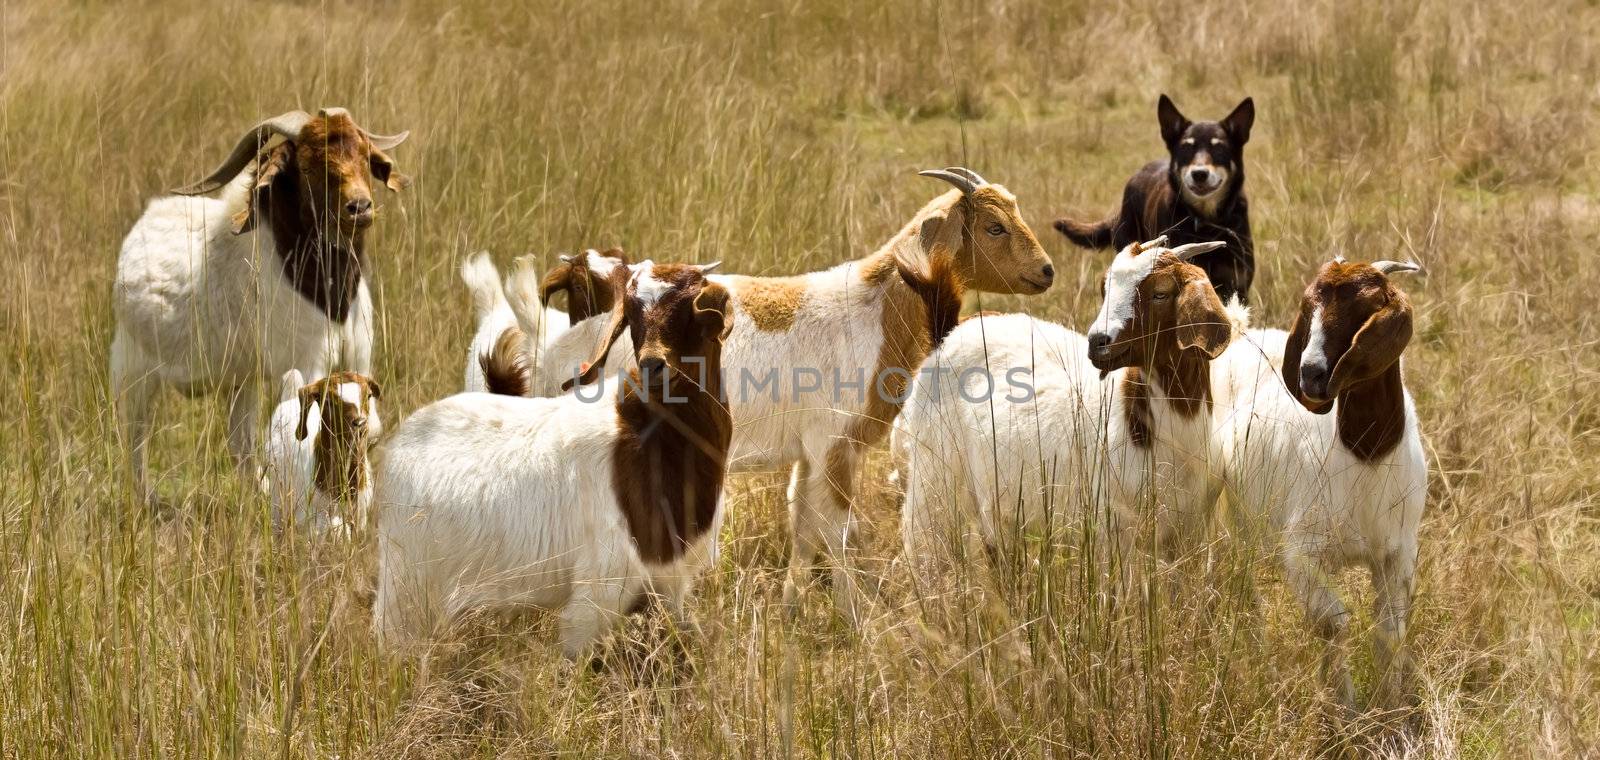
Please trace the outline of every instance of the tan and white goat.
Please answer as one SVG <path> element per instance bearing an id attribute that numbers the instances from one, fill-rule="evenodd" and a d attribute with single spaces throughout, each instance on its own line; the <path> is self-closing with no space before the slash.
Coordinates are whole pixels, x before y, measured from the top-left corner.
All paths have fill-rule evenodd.
<path id="1" fill-rule="evenodd" d="M 818 557 L 826 555 L 833 566 L 835 598 L 842 613 L 855 616 L 857 597 L 845 554 L 853 523 L 852 508 L 863 451 L 883 440 L 903 401 L 909 381 L 931 348 L 928 307 L 899 264 L 938 249 L 949 262 L 948 274 L 964 287 L 989 292 L 1035 294 L 1050 288 L 1055 270 L 1020 213 L 1014 194 L 964 168 L 921 172 L 956 186 L 924 206 L 897 234 L 870 256 L 821 271 L 791 277 L 714 276 L 710 279 L 729 289 L 735 322 L 723 355 L 729 398 L 736 421 L 729 465 L 743 471 L 789 469 L 788 499 L 793 539 L 784 599 L 792 602 L 807 584 Z M 571 380 L 578 367 L 541 363 L 535 393 Z M 557 342 L 579 345 L 593 340 L 603 327 L 592 320 L 575 326 Z M 616 357 L 605 372 L 612 375 L 621 365 Z"/>

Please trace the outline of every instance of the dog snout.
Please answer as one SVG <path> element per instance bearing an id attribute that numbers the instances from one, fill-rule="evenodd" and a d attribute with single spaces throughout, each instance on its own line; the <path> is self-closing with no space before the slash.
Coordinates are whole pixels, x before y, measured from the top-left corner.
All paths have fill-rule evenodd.
<path id="1" fill-rule="evenodd" d="M 1209 184 L 1211 176 L 1211 172 L 1207 169 L 1198 167 L 1190 169 L 1189 176 L 1191 183 L 1203 186 Z"/>

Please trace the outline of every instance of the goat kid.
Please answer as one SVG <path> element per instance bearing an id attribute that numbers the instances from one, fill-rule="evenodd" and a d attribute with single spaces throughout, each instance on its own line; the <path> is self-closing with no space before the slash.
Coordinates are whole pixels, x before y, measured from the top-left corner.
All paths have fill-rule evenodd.
<path id="1" fill-rule="evenodd" d="M 377 405 L 382 393 L 379 384 L 364 375 L 342 371 L 308 384 L 298 370 L 290 369 L 282 376 L 280 401 L 271 418 L 266 446 L 266 462 L 275 528 L 282 529 L 289 521 L 317 532 L 363 530 L 369 525 L 368 513 L 372 497 L 371 470 L 367 455 L 369 444 L 383 432 Z"/>
<path id="2" fill-rule="evenodd" d="M 618 298 L 588 365 L 599 368 L 624 332 L 630 333 L 637 370 L 590 401 L 573 394 L 557 398 L 525 398 L 466 392 L 424 407 L 402 423 L 384 447 L 377 482 L 379 504 L 379 574 L 374 625 L 385 642 L 401 647 L 429 637 L 473 610 L 536 607 L 559 610 L 561 639 L 566 656 L 575 658 L 650 592 L 663 596 L 671 613 L 685 623 L 685 600 L 699 571 L 714 561 L 732 424 L 721 382 L 721 346 L 733 324 L 727 289 L 704 278 L 710 267 L 645 263 L 612 272 Z"/>
<path id="3" fill-rule="evenodd" d="M 1060 523 L 1057 518 L 1075 513 L 1093 518 L 1107 512 L 1123 552 L 1124 584 L 1128 583 L 1129 555 L 1144 518 L 1153 519 L 1157 541 L 1166 542 L 1204 516 L 1217 490 L 1210 473 L 1210 362 L 1228 346 L 1239 318 L 1226 312 L 1202 270 L 1187 261 L 1222 244 L 1209 242 L 1167 249 L 1164 238 L 1126 247 L 1114 260 L 1104 280 L 1105 301 L 1087 338 L 1062 326 L 1018 314 L 967 320 L 921 367 L 901 419 L 901 444 L 907 464 L 902 529 L 905 556 L 919 576 L 927 578 L 945 542 L 956 540 L 974 523 L 985 546 L 1003 556 L 1022 532 Z M 1010 388 L 1000 396 L 1002 376 Z"/>
<path id="4" fill-rule="evenodd" d="M 248 130 L 222 164 L 205 179 L 151 202 L 122 243 L 113 292 L 116 328 L 110 352 L 110 373 L 119 426 L 130 451 L 130 465 L 140 497 L 149 503 L 155 496 L 146 473 L 154 394 L 165 385 L 191 395 L 216 390 L 231 391 L 228 436 L 230 452 L 243 475 L 258 479 L 256 438 L 262 382 L 296 368 L 304 377 L 323 378 L 336 364 L 371 375 L 373 315 L 371 297 L 364 275 L 366 236 L 377 215 L 369 177 L 396 192 L 408 184 L 387 154 L 408 135 L 381 136 L 365 132 L 343 108 L 327 108 L 313 116 L 296 110 L 262 122 Z M 188 197 L 222 188 L 220 198 Z"/>
<path id="5" fill-rule="evenodd" d="M 1416 264 L 1382 261 L 1366 264 L 1337 259 L 1324 265 L 1305 291 L 1291 331 L 1253 330 L 1223 356 L 1222 418 L 1218 430 L 1225 485 L 1247 526 L 1270 537 L 1281 559 L 1286 579 L 1301 603 L 1311 627 L 1327 643 L 1322 672 L 1341 704 L 1353 708 L 1356 699 L 1345 655 L 1349 613 L 1333 587 L 1340 569 L 1366 566 L 1376 593 L 1374 646 L 1377 677 L 1374 703 L 1387 708 L 1402 707 L 1409 666 L 1405 642 L 1428 474 L 1415 406 L 1403 383 L 1400 358 L 1412 334 L 1412 309 L 1408 297 L 1390 282 L 1388 275 L 1419 270 Z"/>

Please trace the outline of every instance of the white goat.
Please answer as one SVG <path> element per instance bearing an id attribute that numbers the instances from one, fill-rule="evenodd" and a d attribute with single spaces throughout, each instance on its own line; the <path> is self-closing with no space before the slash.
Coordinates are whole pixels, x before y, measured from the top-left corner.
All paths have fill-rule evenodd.
<path id="1" fill-rule="evenodd" d="M 376 406 L 382 392 L 377 382 L 356 373 L 340 372 L 306 385 L 300 371 L 291 369 L 282 377 L 280 399 L 269 424 L 265 458 L 274 508 L 273 523 L 280 529 L 290 520 L 316 531 L 365 528 L 372 496 L 371 470 L 367 455 L 368 444 L 382 433 L 382 423 Z"/>
<path id="2" fill-rule="evenodd" d="M 625 328 L 643 340 L 633 353 L 646 378 L 619 389 L 615 383 L 592 401 L 574 395 L 533 399 L 481 393 L 463 393 L 422 408 L 405 420 L 385 444 L 376 483 L 379 503 L 379 574 L 374 624 L 379 635 L 393 646 L 410 645 L 441 631 L 470 611 L 532 606 L 560 610 L 560 633 L 566 655 L 575 657 L 648 592 L 663 594 L 669 609 L 679 617 L 697 571 L 714 561 L 731 422 L 721 388 L 720 347 L 732 322 L 727 291 L 702 276 L 709 267 L 645 263 L 617 273 L 621 294 L 591 364 L 600 363 Z M 698 366 L 685 366 L 685 357 L 701 360 Z"/>
<path id="3" fill-rule="evenodd" d="M 821 554 L 832 561 L 835 597 L 839 611 L 854 620 L 857 595 L 844 553 L 853 523 L 851 508 L 863 450 L 883 439 L 902 402 L 909 379 L 930 349 L 929 314 L 922 295 L 907 280 L 901 262 L 939 246 L 948 251 L 954 275 L 967 287 L 990 292 L 1037 293 L 1049 288 L 1055 270 L 1022 217 L 1013 194 L 963 168 L 922 172 L 957 186 L 928 204 L 874 255 L 825 270 L 792 277 L 717 276 L 712 278 L 731 292 L 736 322 L 722 358 L 728 373 L 730 403 L 737 420 L 730 465 L 740 470 L 790 469 L 789 506 L 793 539 L 784 599 L 792 602 L 809 581 L 813 564 Z M 577 367 L 569 360 L 540 362 L 534 392 L 548 392 L 570 382 Z M 550 357 L 571 356 L 563 341 L 582 346 L 604 327 L 583 322 L 559 339 Z M 615 373 L 626 356 L 613 356 L 604 373 Z"/>
<path id="4" fill-rule="evenodd" d="M 1407 665 L 1404 642 L 1418 548 L 1417 537 L 1427 490 L 1427 472 L 1415 407 L 1402 382 L 1400 360 L 1413 328 L 1408 298 L 1385 275 L 1418 270 L 1417 265 L 1382 261 L 1370 265 L 1336 260 L 1325 265 L 1305 292 L 1292 331 L 1252 330 L 1217 362 L 1224 387 L 1220 392 L 1218 436 L 1227 488 L 1243 517 L 1275 541 L 1287 580 L 1304 607 L 1309 623 L 1328 644 L 1323 664 L 1325 677 L 1344 706 L 1355 705 L 1344 642 L 1349 615 L 1333 586 L 1338 571 L 1351 566 L 1368 567 L 1376 593 L 1375 663 L 1379 678 L 1374 701 L 1385 707 L 1398 707 L 1404 696 Z"/>
<path id="5" fill-rule="evenodd" d="M 510 277 L 503 288 L 499 274 L 487 252 L 480 252 L 462 263 L 460 275 L 472 298 L 477 324 L 477 329 L 467 355 L 464 370 L 463 390 L 469 392 L 485 392 L 490 390 L 485 369 L 500 367 L 502 374 L 508 374 L 525 387 L 529 369 L 522 359 L 530 350 L 539 355 L 568 328 L 570 321 L 567 313 L 553 307 L 535 305 L 527 312 L 533 316 L 525 326 L 520 324 L 507 299 L 507 289 L 518 286 L 519 280 Z"/>
<path id="6" fill-rule="evenodd" d="M 130 464 L 141 499 L 155 499 L 145 473 L 153 396 L 165 384 L 191 395 L 217 389 L 231 391 L 228 432 L 230 450 L 243 475 L 257 478 L 255 435 L 263 380 L 297 368 L 305 377 L 323 377 L 337 364 L 371 375 L 373 306 L 365 277 L 364 238 L 376 215 L 368 175 L 396 191 L 407 184 L 385 153 L 407 136 L 374 136 L 359 128 L 344 109 L 329 108 L 313 116 L 297 110 L 260 123 L 246 133 L 227 160 L 205 180 L 153 201 L 123 241 L 112 295 L 117 324 L 110 352 L 110 375 L 120 425 L 130 450 Z M 220 198 L 182 197 L 208 192 L 223 188 Z"/>
<path id="7" fill-rule="evenodd" d="M 985 545 L 1004 554 L 1019 533 L 1073 516 L 1097 517 L 1105 510 L 1125 552 L 1139 533 L 1140 514 L 1153 514 L 1158 541 L 1183 530 L 1205 515 L 1217 491 L 1210 472 L 1210 361 L 1228 346 L 1234 326 L 1201 269 L 1186 262 L 1190 257 L 1220 247 L 1221 243 L 1190 244 L 1168 251 L 1164 238 L 1120 251 L 1107 273 L 1104 304 L 1088 338 L 1061 326 L 1017 314 L 965 321 L 921 366 L 900 421 L 901 456 L 906 460 L 902 535 L 906 560 L 925 578 L 941 542 L 958 538 L 965 524 L 975 523 Z M 1131 563 L 1125 553 L 1123 583 Z"/>

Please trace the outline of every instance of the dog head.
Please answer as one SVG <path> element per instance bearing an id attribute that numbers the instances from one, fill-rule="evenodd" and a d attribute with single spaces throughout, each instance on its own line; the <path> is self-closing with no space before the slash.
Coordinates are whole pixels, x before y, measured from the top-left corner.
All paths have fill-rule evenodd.
<path id="1" fill-rule="evenodd" d="M 1185 117 L 1164 93 L 1158 101 L 1158 117 L 1163 139 L 1170 153 L 1170 171 L 1184 201 L 1203 216 L 1210 217 L 1216 213 L 1221 202 L 1243 178 L 1243 147 L 1248 141 L 1254 118 L 1253 100 L 1247 97 L 1229 115 L 1219 122 L 1194 122 Z"/>

